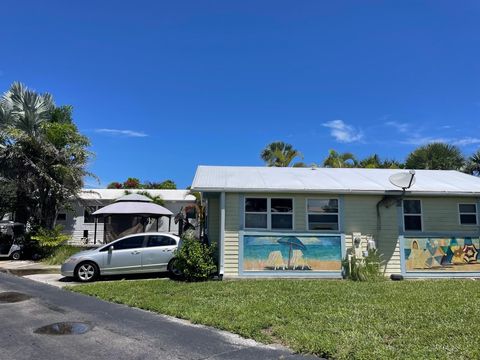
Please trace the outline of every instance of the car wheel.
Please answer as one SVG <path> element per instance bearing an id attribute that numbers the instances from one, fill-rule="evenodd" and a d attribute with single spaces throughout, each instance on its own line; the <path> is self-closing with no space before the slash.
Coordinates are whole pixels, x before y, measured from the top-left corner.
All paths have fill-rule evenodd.
<path id="1" fill-rule="evenodd" d="M 172 278 L 181 278 L 183 274 L 181 271 L 181 270 L 176 267 L 176 259 L 172 259 L 168 264 L 168 269 L 169 273 Z"/>
<path id="2" fill-rule="evenodd" d="M 21 256 L 21 255 L 20 251 L 14 251 L 11 255 L 11 259 L 14 260 L 20 260 Z"/>
<path id="3" fill-rule="evenodd" d="M 98 267 L 95 263 L 91 262 L 84 262 L 80 264 L 79 264 L 75 270 L 75 277 L 78 281 L 83 282 L 91 282 L 95 280 L 96 280 L 99 275 L 99 271 Z"/>

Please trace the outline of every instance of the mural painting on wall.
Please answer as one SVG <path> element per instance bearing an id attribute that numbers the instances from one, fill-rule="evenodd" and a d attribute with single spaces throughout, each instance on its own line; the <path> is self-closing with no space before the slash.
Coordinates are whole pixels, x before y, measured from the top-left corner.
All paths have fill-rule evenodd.
<path id="1" fill-rule="evenodd" d="M 425 270 L 432 271 L 458 271 L 463 272 L 480 271 L 480 263 L 478 260 L 478 250 L 480 247 L 480 239 L 467 237 L 463 238 L 451 237 L 453 238 L 405 238 L 404 247 L 406 266 L 406 271 L 420 271 Z"/>
<path id="2" fill-rule="evenodd" d="M 249 235 L 245 235 L 243 242 L 243 271 L 337 271 L 341 270 L 341 236 L 313 236 L 287 235 L 281 236 Z"/>

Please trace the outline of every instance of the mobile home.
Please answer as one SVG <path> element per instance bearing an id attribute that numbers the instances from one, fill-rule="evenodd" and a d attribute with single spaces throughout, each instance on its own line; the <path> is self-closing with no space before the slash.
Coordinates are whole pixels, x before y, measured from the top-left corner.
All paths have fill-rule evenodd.
<path id="1" fill-rule="evenodd" d="M 201 192 L 207 208 L 207 233 L 210 241 L 218 244 L 220 273 L 226 277 L 272 276 L 287 277 L 341 277 L 341 262 L 349 249 L 361 257 L 369 243 L 375 245 L 383 257 L 385 275 L 400 274 L 406 277 L 476 277 L 480 275 L 480 263 L 477 252 L 480 247 L 480 232 L 478 210 L 480 203 L 480 178 L 454 171 L 417 170 L 410 188 L 403 190 L 391 182 L 392 175 L 407 171 L 394 169 L 233 167 L 198 166 L 191 189 Z"/>

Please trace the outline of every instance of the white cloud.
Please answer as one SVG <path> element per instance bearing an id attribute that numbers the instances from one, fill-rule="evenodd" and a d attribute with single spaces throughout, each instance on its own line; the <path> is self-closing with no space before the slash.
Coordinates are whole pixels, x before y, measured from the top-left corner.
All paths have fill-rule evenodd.
<path id="1" fill-rule="evenodd" d="M 415 146 L 423 145 L 431 143 L 439 142 L 446 143 L 462 147 L 463 146 L 473 145 L 476 144 L 480 144 L 480 138 L 465 137 L 463 138 L 448 138 L 426 137 L 422 137 L 417 136 L 401 141 L 401 143 L 411 145 L 417 145 Z"/>
<path id="2" fill-rule="evenodd" d="M 457 139 L 453 141 L 452 140 L 452 144 L 459 146 L 464 146 L 478 144 L 480 143 L 480 138 L 464 137 L 466 138 Z"/>
<path id="3" fill-rule="evenodd" d="M 145 137 L 149 136 L 146 133 L 137 131 L 130 130 L 112 129 L 105 128 L 102 128 L 93 130 L 97 133 L 101 133 L 110 135 L 114 136 L 133 137 Z"/>
<path id="4" fill-rule="evenodd" d="M 349 143 L 358 141 L 363 138 L 363 134 L 361 130 L 356 129 L 352 126 L 347 124 L 342 120 L 334 120 L 321 124 L 325 127 L 330 128 L 330 134 L 338 141 L 344 143 Z"/>
<path id="5" fill-rule="evenodd" d="M 401 143 L 411 145 L 423 145 L 431 143 L 440 142 L 448 143 L 451 142 L 449 139 L 444 138 L 430 137 L 414 136 L 412 137 L 401 141 Z"/>
<path id="6" fill-rule="evenodd" d="M 398 122 L 394 121 L 389 121 L 384 124 L 386 125 L 394 128 L 398 131 L 402 133 L 404 133 L 408 132 L 409 128 L 410 125 L 407 123 Z"/>

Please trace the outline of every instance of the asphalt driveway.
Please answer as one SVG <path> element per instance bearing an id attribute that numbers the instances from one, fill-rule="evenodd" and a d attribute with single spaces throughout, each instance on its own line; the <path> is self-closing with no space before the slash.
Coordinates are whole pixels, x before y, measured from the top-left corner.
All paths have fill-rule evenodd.
<path id="1" fill-rule="evenodd" d="M 192 325 L 182 321 L 140 310 L 106 302 L 79 294 L 73 293 L 27 279 L 0 273 L 0 293 L 10 291 L 19 292 L 32 297 L 24 301 L 12 303 L 0 303 L 0 359 L 113 359 L 117 360 L 126 359 L 249 359 L 307 359 L 301 356 L 293 354 L 285 348 L 267 346 L 207 327 Z M 80 335 L 50 335 L 38 334 L 34 332 L 37 328 L 50 324 L 65 321 L 77 321 L 89 323 L 93 328 L 88 332 Z"/>

